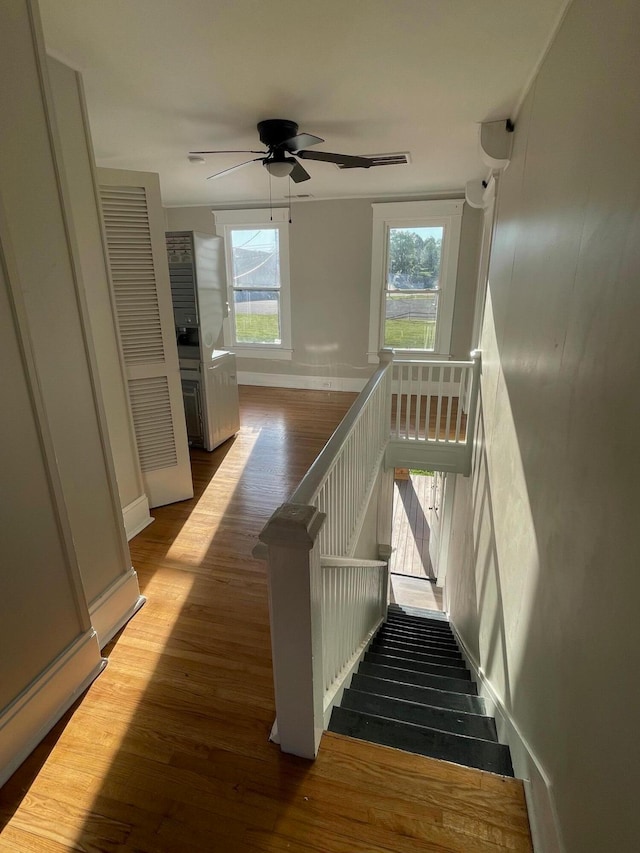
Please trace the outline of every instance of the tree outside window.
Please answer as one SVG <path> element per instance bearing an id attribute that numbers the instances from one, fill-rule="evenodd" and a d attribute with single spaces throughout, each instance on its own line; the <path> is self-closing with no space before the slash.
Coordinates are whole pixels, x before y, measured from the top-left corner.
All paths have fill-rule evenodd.
<path id="1" fill-rule="evenodd" d="M 435 346 L 440 286 L 440 263 L 444 231 L 442 227 L 419 227 L 393 227 L 388 229 L 386 291 L 385 300 L 384 346 L 396 349 L 413 349 L 434 350 Z"/>

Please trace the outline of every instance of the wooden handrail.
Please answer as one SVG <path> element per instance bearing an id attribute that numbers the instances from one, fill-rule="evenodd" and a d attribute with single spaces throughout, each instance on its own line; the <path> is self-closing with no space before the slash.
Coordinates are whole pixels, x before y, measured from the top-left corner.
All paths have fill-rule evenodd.
<path id="1" fill-rule="evenodd" d="M 337 556 L 321 555 L 320 560 L 321 567 L 352 567 L 375 568 L 381 568 L 387 565 L 386 561 L 362 559 L 355 557 L 343 557 Z"/>
<path id="2" fill-rule="evenodd" d="M 440 367 L 466 368 L 473 366 L 474 362 L 473 360 L 457 360 L 435 359 L 407 359 L 399 358 L 394 361 L 394 366 L 411 365 L 426 365 Z"/>

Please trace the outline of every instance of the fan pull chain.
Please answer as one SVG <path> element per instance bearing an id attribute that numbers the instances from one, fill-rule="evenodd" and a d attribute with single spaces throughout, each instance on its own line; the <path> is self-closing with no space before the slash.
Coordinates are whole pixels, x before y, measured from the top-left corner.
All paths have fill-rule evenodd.
<path id="1" fill-rule="evenodd" d="M 292 180 L 291 182 L 291 177 L 289 174 L 289 187 L 288 192 L 289 196 L 288 200 L 289 204 L 289 224 L 293 223 L 292 222 L 291 213 L 291 188 Z"/>
<path id="2" fill-rule="evenodd" d="M 271 174 L 272 173 L 268 172 L 269 177 L 268 181 L 269 183 L 269 199 L 270 217 L 270 221 L 273 221 L 273 216 L 272 195 L 272 191 Z"/>

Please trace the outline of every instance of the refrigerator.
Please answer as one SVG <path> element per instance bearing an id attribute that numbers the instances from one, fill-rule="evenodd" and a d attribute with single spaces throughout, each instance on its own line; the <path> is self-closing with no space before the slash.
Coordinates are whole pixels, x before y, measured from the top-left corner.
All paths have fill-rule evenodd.
<path id="1" fill-rule="evenodd" d="M 166 232 L 167 250 L 175 328 L 188 438 L 190 445 L 211 451 L 238 432 L 240 424 L 235 354 L 215 347 L 221 338 L 223 321 L 228 312 L 225 270 L 222 238 L 191 231 Z"/>

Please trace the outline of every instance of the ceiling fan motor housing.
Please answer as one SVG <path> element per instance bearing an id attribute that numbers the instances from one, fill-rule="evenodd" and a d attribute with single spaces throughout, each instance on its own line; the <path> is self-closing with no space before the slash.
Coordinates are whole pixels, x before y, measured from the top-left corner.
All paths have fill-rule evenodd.
<path id="1" fill-rule="evenodd" d="M 259 122 L 257 126 L 260 140 L 266 147 L 270 149 L 278 147 L 298 134 L 298 125 L 294 121 L 279 119 L 270 119 Z"/>

